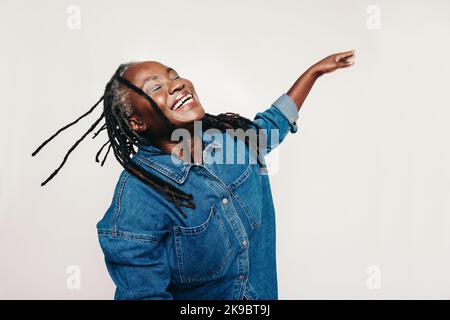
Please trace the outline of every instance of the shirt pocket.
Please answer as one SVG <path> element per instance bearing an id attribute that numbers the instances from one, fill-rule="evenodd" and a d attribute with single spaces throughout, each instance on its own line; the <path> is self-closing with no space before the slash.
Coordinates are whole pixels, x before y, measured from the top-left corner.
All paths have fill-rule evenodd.
<path id="1" fill-rule="evenodd" d="M 216 208 L 213 203 L 210 209 L 209 215 L 205 221 L 199 225 L 190 227 L 178 226 L 173 226 L 175 247 L 177 259 L 177 264 L 180 276 L 181 282 L 185 283 L 208 280 L 216 278 L 222 274 L 225 266 L 231 254 L 231 244 L 221 217 L 220 217 Z"/>
<path id="2" fill-rule="evenodd" d="M 262 197 L 262 191 L 261 176 L 259 172 L 260 168 L 259 164 L 250 164 L 246 170 L 242 173 L 240 177 L 230 184 L 228 186 L 236 200 L 238 204 L 242 209 L 248 219 L 252 229 L 258 229 L 261 225 Z"/>

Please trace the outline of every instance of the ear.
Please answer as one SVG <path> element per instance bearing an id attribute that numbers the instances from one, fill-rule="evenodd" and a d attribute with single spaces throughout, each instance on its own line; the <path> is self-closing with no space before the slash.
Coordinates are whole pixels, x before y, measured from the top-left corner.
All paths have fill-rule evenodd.
<path id="1" fill-rule="evenodd" d="M 135 116 L 131 116 L 128 121 L 129 121 L 130 127 L 131 127 L 133 131 L 135 131 L 139 133 L 143 132 L 147 130 L 147 126 L 146 125 L 142 120 Z"/>

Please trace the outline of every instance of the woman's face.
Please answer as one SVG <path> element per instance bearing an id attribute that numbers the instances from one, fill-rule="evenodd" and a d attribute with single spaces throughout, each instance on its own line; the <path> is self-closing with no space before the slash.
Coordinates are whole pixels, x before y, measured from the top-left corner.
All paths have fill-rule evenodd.
<path id="1" fill-rule="evenodd" d="M 195 120 L 200 120 L 204 117 L 205 112 L 199 100 L 192 83 L 188 80 L 181 77 L 175 70 L 155 61 L 144 61 L 131 66 L 122 76 L 145 92 L 149 96 L 153 99 L 160 109 L 171 122 L 177 127 L 188 127 L 192 125 Z M 131 102 L 136 113 L 129 120 L 130 125 L 133 130 L 152 139 L 164 138 L 170 137 L 171 132 L 165 123 L 146 99 L 129 88 Z M 178 101 L 183 101 L 189 93 L 191 98 L 177 105 Z"/>

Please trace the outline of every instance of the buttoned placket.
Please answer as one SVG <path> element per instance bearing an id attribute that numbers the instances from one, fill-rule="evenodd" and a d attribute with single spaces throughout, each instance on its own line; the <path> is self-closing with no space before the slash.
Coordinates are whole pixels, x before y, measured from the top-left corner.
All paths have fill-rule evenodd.
<path id="1" fill-rule="evenodd" d="M 238 275 L 235 284 L 235 295 L 236 299 L 241 299 L 245 291 L 247 281 L 249 272 L 249 255 L 248 250 L 249 244 L 248 235 L 242 222 L 231 199 L 231 192 L 222 180 L 213 173 L 205 166 L 201 164 L 194 164 L 194 166 L 212 178 L 215 182 L 210 185 L 215 192 L 221 199 L 222 207 L 224 208 L 225 216 L 234 233 L 240 244 L 240 249 L 238 255 Z"/>

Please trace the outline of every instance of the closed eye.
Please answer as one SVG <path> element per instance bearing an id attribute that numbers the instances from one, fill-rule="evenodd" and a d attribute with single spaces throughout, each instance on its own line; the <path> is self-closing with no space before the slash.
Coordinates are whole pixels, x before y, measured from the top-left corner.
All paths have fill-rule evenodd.
<path id="1" fill-rule="evenodd" d="M 155 87 L 151 92 L 152 93 L 159 89 L 160 88 L 162 87 L 159 85 Z M 181 77 L 177 75 L 178 76 L 176 76 L 172 79 L 175 80 L 181 78 Z"/>

